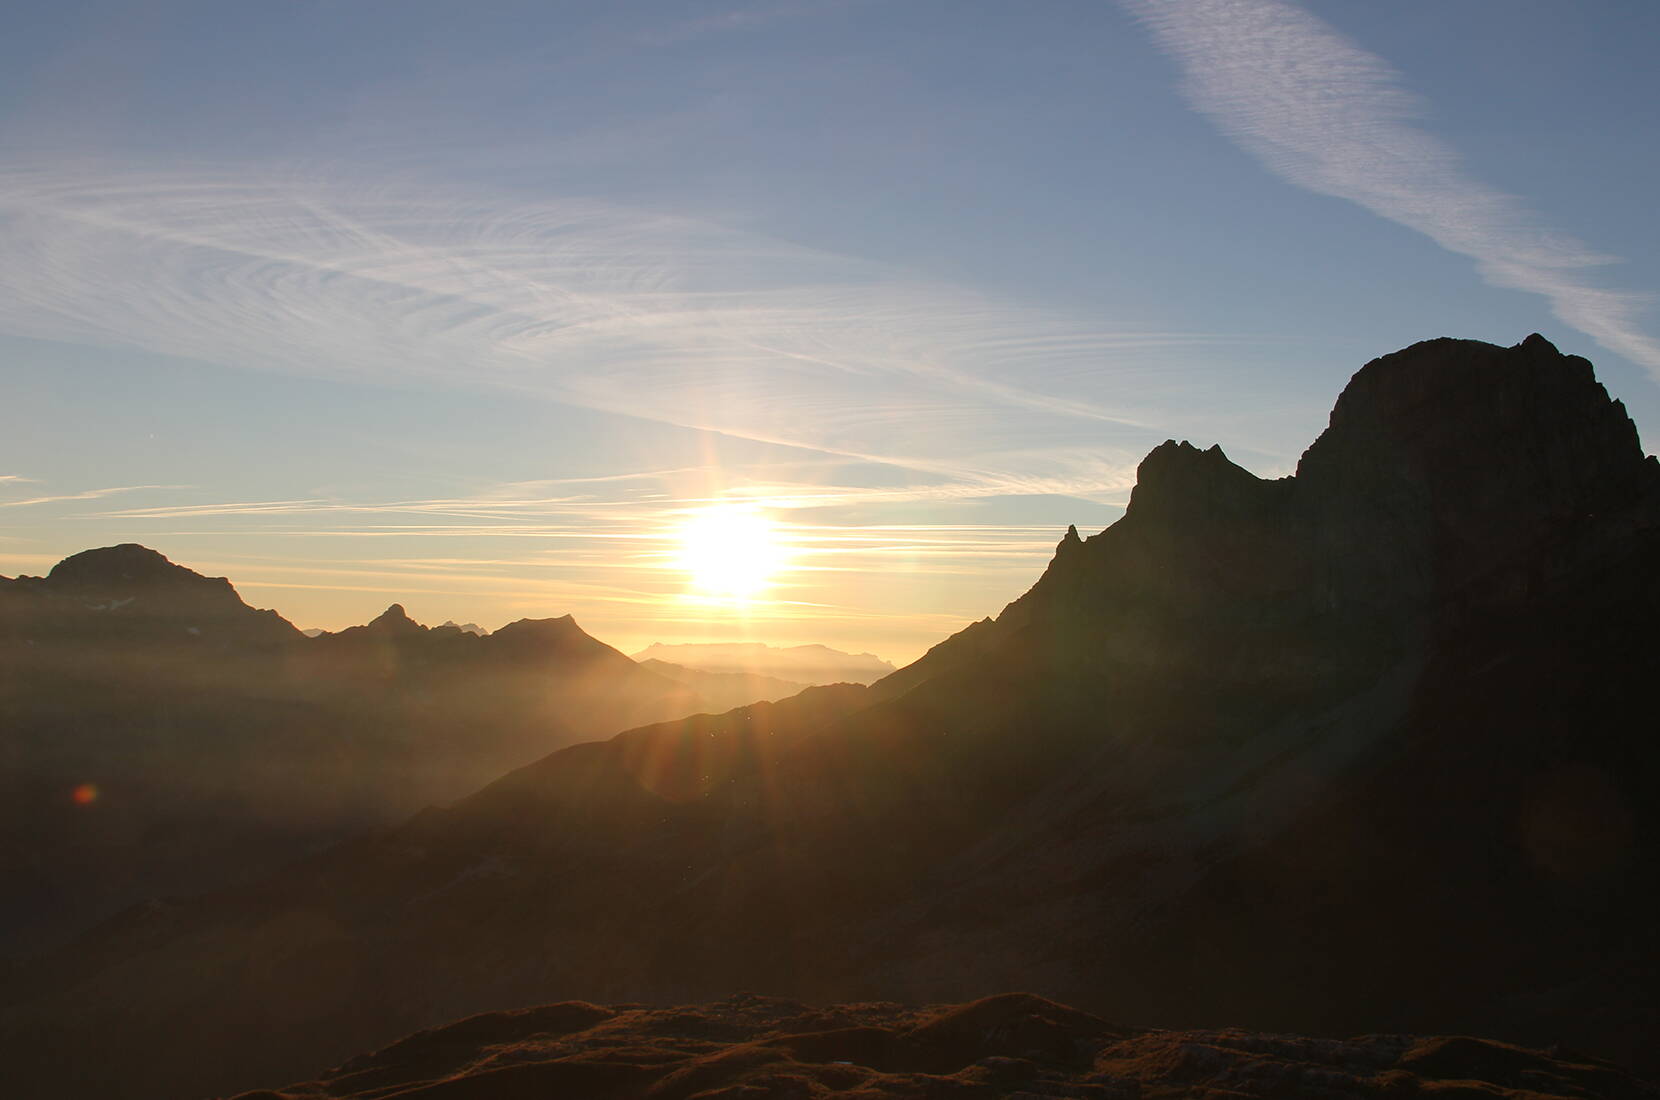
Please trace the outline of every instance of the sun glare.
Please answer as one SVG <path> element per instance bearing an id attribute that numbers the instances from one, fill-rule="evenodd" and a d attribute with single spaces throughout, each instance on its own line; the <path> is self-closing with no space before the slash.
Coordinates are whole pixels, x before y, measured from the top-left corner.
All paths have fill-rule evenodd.
<path id="1" fill-rule="evenodd" d="M 776 573 L 784 566 L 787 554 L 775 522 L 753 505 L 713 505 L 690 517 L 679 530 L 679 565 L 688 573 L 694 590 L 702 595 L 741 600 L 754 599 L 771 584 Z"/>

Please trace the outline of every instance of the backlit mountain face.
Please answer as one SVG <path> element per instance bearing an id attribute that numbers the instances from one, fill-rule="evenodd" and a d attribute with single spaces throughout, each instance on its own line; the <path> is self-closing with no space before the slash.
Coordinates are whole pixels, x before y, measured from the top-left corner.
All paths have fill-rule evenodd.
<path id="1" fill-rule="evenodd" d="M 136 910 L 21 977 L 3 1023 L 21 1079 L 56 1089 L 174 1096 L 303 1079 L 352 1054 L 466 1013 L 560 1000 L 702 1002 L 745 989 L 817 1000 L 961 1001 L 1020 988 L 1137 1024 L 1314 1032 L 1464 1032 L 1576 1047 L 1651 1066 L 1658 953 L 1652 918 L 1660 757 L 1645 701 L 1660 668 L 1660 471 L 1588 365 L 1536 336 L 1513 348 L 1438 339 L 1372 362 L 1356 374 L 1293 478 L 1264 482 L 1210 450 L 1169 442 L 1147 456 L 1125 518 L 1086 541 L 1071 531 L 1031 592 L 869 689 L 825 688 L 773 704 L 636 730 L 553 754 L 453 805 L 219 897 Z"/>
<path id="2" fill-rule="evenodd" d="M 71 932 L 147 896 L 192 892 L 259 875 L 338 836 L 399 820 L 430 802 L 452 798 L 561 745 L 705 708 L 701 695 L 641 667 L 586 634 L 570 618 L 520 621 L 486 637 L 413 623 L 397 604 L 369 625 L 308 639 L 275 613 L 248 608 L 226 580 L 198 575 L 141 546 L 125 545 L 78 553 L 41 578 L 0 579 L 0 869 L 6 883 L 0 914 L 0 951 L 17 954 Z"/>

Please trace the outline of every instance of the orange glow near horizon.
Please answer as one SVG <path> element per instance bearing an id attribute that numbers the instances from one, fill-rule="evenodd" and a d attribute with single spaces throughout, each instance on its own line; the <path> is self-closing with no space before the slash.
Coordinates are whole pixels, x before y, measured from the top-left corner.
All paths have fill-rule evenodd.
<path id="1" fill-rule="evenodd" d="M 703 509 L 689 517 L 677 531 L 679 548 L 675 563 L 688 574 L 693 591 L 700 595 L 736 601 L 754 601 L 772 584 L 776 574 L 788 564 L 788 552 L 777 523 L 756 506 L 743 504 L 716 504 Z"/>
<path id="2" fill-rule="evenodd" d="M 83 783 L 74 788 L 71 794 L 72 801 L 78 805 L 89 805 L 97 800 L 100 792 L 96 784 L 88 783 Z"/>

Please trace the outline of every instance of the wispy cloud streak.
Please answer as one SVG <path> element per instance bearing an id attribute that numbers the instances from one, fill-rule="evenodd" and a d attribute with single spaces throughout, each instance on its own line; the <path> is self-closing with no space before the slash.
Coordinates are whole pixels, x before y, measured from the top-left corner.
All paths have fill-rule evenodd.
<path id="1" fill-rule="evenodd" d="M 524 391 L 591 408 L 938 473 L 957 473 L 969 438 L 979 454 L 1017 454 L 1035 442 L 1143 443 L 1157 434 L 1143 411 L 1180 377 L 1150 378 L 1147 364 L 1189 354 L 1217 338 L 1103 325 L 905 278 L 876 265 L 680 217 L 567 198 L 518 203 L 411 188 L 363 187 L 247 170 L 151 172 L 90 165 L 0 171 L 0 223 L 9 245 L 0 256 L 0 328 L 26 336 L 146 349 L 220 363 L 329 376 Z"/>
<path id="2" fill-rule="evenodd" d="M 1454 150 L 1415 124 L 1423 110 L 1392 67 L 1308 12 L 1280 0 L 1119 0 L 1182 66 L 1185 92 L 1193 106 L 1277 175 L 1302 188 L 1347 200 L 1427 236 L 1445 249 L 1474 259 L 1481 277 L 1491 285 L 1543 295 L 1560 321 L 1660 375 L 1660 342 L 1642 330 L 1638 318 L 1650 297 L 1597 286 L 1585 270 L 1616 261 L 1548 228 L 1516 198 L 1469 177 Z"/>
<path id="3" fill-rule="evenodd" d="M 1041 495 L 1109 499 L 1126 494 L 1133 483 L 1133 467 L 1103 459 L 1095 471 L 1074 476 L 1045 478 L 970 476 L 959 482 L 893 487 L 874 487 L 750 481 L 730 493 L 689 496 L 654 494 L 606 500 L 579 496 L 541 497 L 506 495 L 501 487 L 482 490 L 472 496 L 380 502 L 309 499 L 162 504 L 105 510 L 91 514 L 103 519 L 254 519 L 301 516 L 339 518 L 408 515 L 467 521 L 453 525 L 458 530 L 485 531 L 493 523 L 535 523 L 540 531 L 550 519 L 570 523 L 573 534 L 606 522 L 633 530 L 646 525 L 664 526 L 675 518 L 714 504 L 742 501 L 779 512 L 804 513 L 821 509 L 954 502 Z M 127 490 L 102 490 L 42 499 L 59 500 L 89 499 Z M 424 522 L 382 525 L 392 529 L 434 529 L 445 525 Z"/>
<path id="4" fill-rule="evenodd" d="M 157 490 L 170 490 L 182 488 L 181 486 L 157 485 L 137 485 L 101 488 L 73 493 L 40 496 L 15 500 L 0 500 L 0 508 L 17 508 L 21 507 L 100 499 L 118 494 Z M 25 482 L 32 479 L 15 479 L 5 478 L 0 481 L 20 481 Z"/>

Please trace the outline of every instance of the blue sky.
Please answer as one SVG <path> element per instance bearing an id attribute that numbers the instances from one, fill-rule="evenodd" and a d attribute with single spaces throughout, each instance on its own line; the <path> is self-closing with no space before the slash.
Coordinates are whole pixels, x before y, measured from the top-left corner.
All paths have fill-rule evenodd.
<path id="1" fill-rule="evenodd" d="M 1027 3 L 784 1 L 774 3 L 490 4 L 380 3 L 30 5 L 0 39 L 0 372 L 0 573 L 36 572 L 86 546 L 140 540 L 310 627 L 359 623 L 396 599 L 424 622 L 573 614 L 618 646 L 731 637 L 833 644 L 903 660 L 1027 588 L 1069 521 L 1090 533 L 1121 515 L 1139 457 L 1167 436 L 1212 444 L 1264 477 L 1290 473 L 1347 377 L 1369 358 L 1441 334 L 1515 343 L 1533 330 L 1590 359 L 1651 440 L 1660 423 L 1656 113 L 1660 7 L 1647 3 L 1140 0 Z M 793 556 L 764 599 L 737 606 L 691 597 L 674 557 L 675 526 L 710 501 L 752 501 L 776 519 Z"/>

